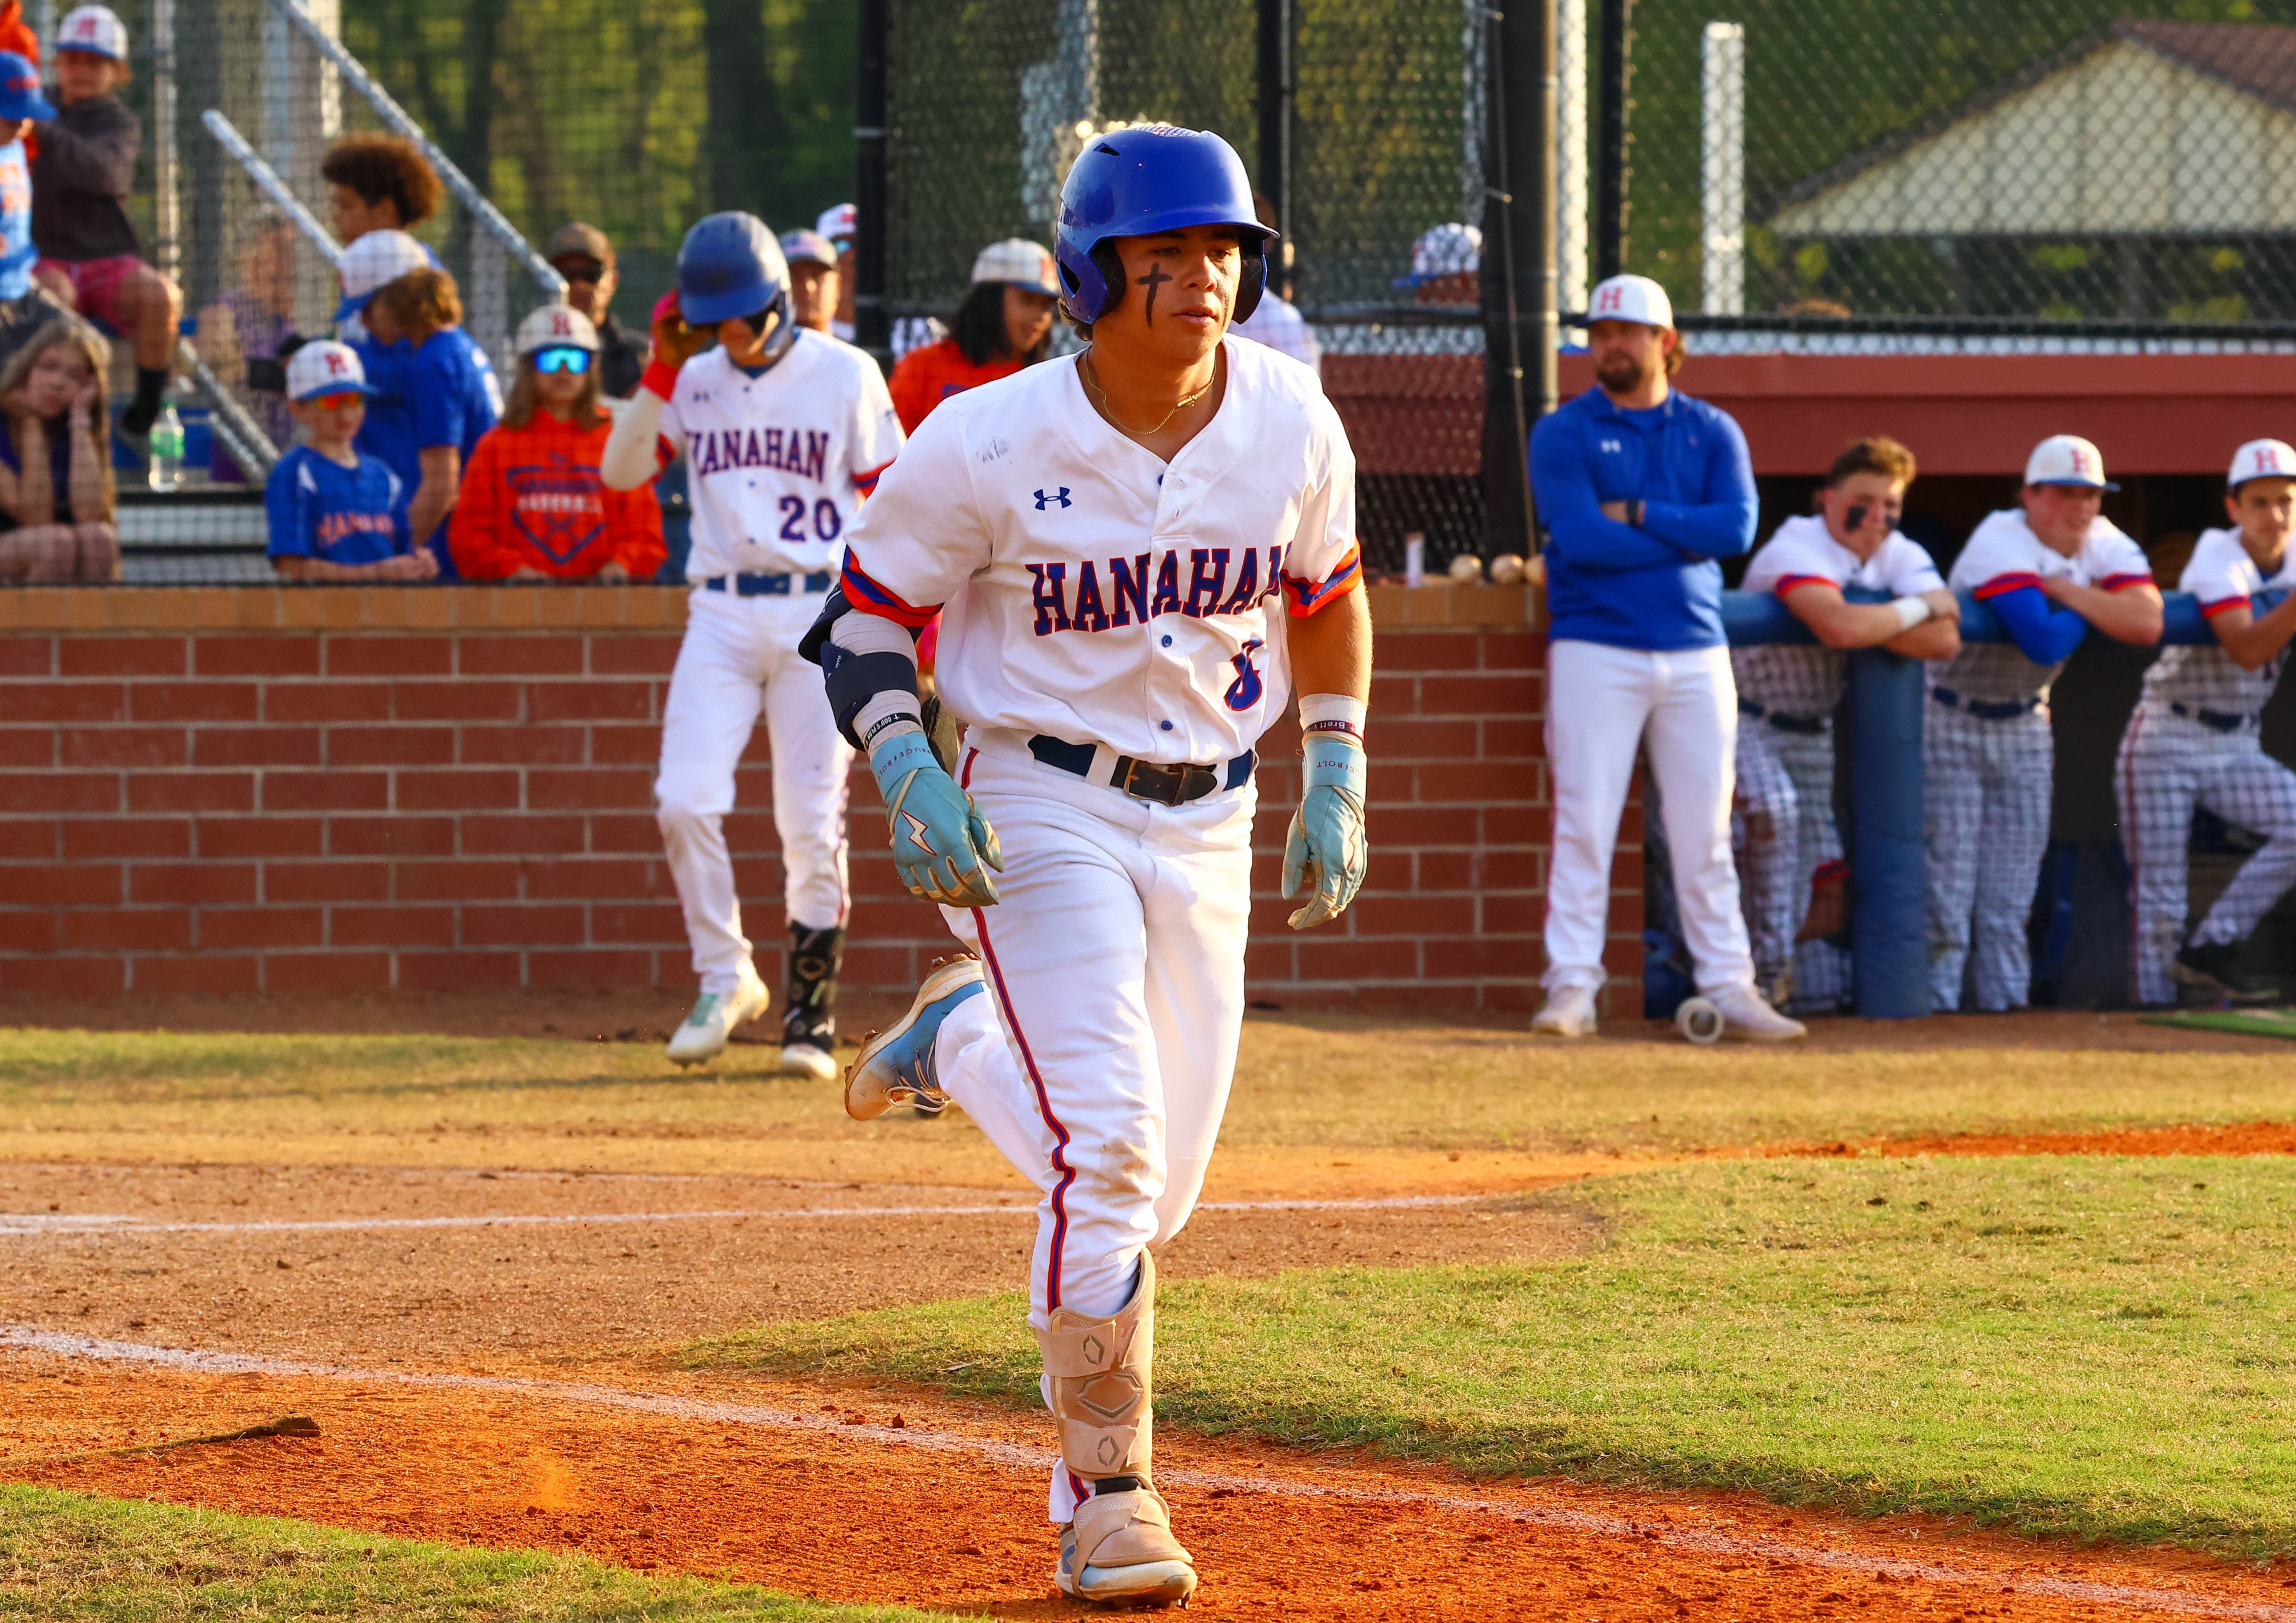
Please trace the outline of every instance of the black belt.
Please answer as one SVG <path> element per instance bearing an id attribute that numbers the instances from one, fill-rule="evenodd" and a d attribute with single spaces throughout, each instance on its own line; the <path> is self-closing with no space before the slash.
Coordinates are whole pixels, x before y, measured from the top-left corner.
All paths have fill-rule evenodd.
<path id="1" fill-rule="evenodd" d="M 1118 759 L 1111 786 L 1135 797 L 1169 806 L 1189 803 L 1216 792 L 1238 788 L 1248 783 L 1256 766 L 1256 754 L 1249 751 L 1221 766 L 1185 763 L 1165 765 L 1124 756 Z M 1090 777 L 1096 748 L 1090 744 L 1071 744 L 1044 734 L 1029 739 L 1030 753 L 1039 762 L 1080 777 Z"/>
<path id="2" fill-rule="evenodd" d="M 1961 709 L 1976 718 L 1991 721 L 2006 720 L 2028 713 L 2037 708 L 2041 702 L 2037 696 L 2019 700 L 1995 702 L 1967 698 L 1951 690 L 1934 686 L 1931 690 L 1932 700 L 1946 707 Z"/>
<path id="3" fill-rule="evenodd" d="M 729 591 L 739 597 L 791 596 L 793 582 L 800 578 L 789 573 L 752 573 L 705 578 L 700 584 L 706 589 L 722 593 Z M 801 576 L 805 594 L 827 593 L 834 577 L 830 572 L 814 572 Z"/>
<path id="4" fill-rule="evenodd" d="M 2193 720 L 2213 731 L 2227 734 L 2242 730 L 2252 722 L 2260 722 L 2260 718 L 2240 713 L 2224 713 L 2204 708 L 2188 707 L 2184 704 L 2172 702 L 2169 707 L 2172 713 L 2179 717 Z"/>
<path id="5" fill-rule="evenodd" d="M 1830 729 L 1830 717 L 1796 714 L 1772 710 L 1756 702 L 1741 697 L 1737 703 L 1741 713 L 1759 721 L 1765 721 L 1773 728 L 1788 733 L 1804 736 L 1815 736 L 1825 733 Z"/>

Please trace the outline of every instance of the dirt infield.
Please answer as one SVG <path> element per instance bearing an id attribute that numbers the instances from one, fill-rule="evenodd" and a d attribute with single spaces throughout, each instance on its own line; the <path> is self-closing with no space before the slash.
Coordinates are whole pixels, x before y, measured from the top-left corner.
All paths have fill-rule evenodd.
<path id="1" fill-rule="evenodd" d="M 728 1574 L 826 1598 L 906 1602 L 1006 1618 L 1073 1616 L 1078 1610 L 1049 1595 L 1041 1440 L 1033 1426 L 906 1394 L 848 1396 L 651 1377 L 645 1390 L 417 1384 L 388 1372 L 290 1373 L 182 1372 L 21 1351 L 0 1359 L 8 1477 L 48 1485 L 499 1547 L 575 1550 L 637 1569 Z M 2167 1553 L 2051 1550 L 1909 1517 L 1861 1525 L 1726 1495 L 1629 1495 L 1539 1485 L 1492 1487 L 1243 1445 L 1175 1438 L 1161 1471 L 1180 1527 L 1208 1575 L 1195 1616 L 1361 1619 L 1809 1617 L 2081 1619 L 2106 1615 L 2296 1619 L 2296 1577 Z M 234 1429 L 288 1413 L 312 1416 L 321 1434 L 45 1465 L 29 1457 Z"/>

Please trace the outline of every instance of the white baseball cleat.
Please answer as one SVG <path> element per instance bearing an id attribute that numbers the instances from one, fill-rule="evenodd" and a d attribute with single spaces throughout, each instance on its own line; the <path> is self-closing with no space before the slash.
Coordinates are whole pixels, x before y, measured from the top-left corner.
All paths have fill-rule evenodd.
<path id="1" fill-rule="evenodd" d="M 983 993 L 982 966 L 970 952 L 939 960 L 921 985 L 907 1013 L 888 1031 L 867 1034 L 846 1075 L 846 1109 L 855 1120 L 873 1120 L 897 1105 L 907 1104 L 931 1115 L 944 1109 L 949 1100 L 939 1083 L 933 1045 L 943 1021 L 956 1006 Z"/>
<path id="2" fill-rule="evenodd" d="M 1719 1012 L 1724 1023 L 1722 1035 L 1725 1039 L 1764 1042 L 1780 1042 L 1805 1038 L 1808 1028 L 1802 1024 L 1775 1011 L 1751 985 L 1717 991 L 1709 1000 Z"/>
<path id="3" fill-rule="evenodd" d="M 734 1028 L 766 1012 L 770 1003 L 770 993 L 762 981 L 753 976 L 745 978 L 732 993 L 702 993 L 685 1021 L 673 1035 L 667 1050 L 668 1058 L 681 1067 L 705 1063 L 723 1052 Z"/>
<path id="4" fill-rule="evenodd" d="M 1576 986 L 1555 989 L 1532 1020 L 1531 1029 L 1534 1033 L 1571 1038 L 1594 1035 L 1598 1026 L 1594 990 Z"/>
<path id="5" fill-rule="evenodd" d="M 1088 1602 L 1111 1606 L 1161 1607 L 1185 1602 L 1199 1582 L 1189 1553 L 1171 1534 L 1168 1511 L 1160 1494 L 1143 1479 L 1140 1487 L 1126 1491 L 1101 1492 L 1078 1504 L 1074 1520 L 1062 1528 L 1055 1583 L 1063 1594 Z"/>
<path id="6" fill-rule="evenodd" d="M 827 1082 L 834 1079 L 838 1073 L 836 1065 L 830 1054 L 813 1043 L 797 1042 L 785 1044 L 781 1052 L 780 1067 L 783 1073 L 817 1082 Z"/>

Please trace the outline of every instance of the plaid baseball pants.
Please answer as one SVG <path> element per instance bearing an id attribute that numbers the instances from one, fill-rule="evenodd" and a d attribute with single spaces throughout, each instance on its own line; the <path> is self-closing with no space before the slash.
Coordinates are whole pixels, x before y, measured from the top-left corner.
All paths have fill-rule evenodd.
<path id="1" fill-rule="evenodd" d="M 1742 718 L 1737 746 L 1737 793 L 1732 834 L 1759 985 L 1770 993 L 1791 964 L 1793 973 L 1792 1009 L 1810 1011 L 1837 1007 L 1849 996 L 1849 955 L 1823 940 L 1795 944 L 1811 903 L 1815 877 L 1823 865 L 1842 861 L 1841 839 L 1833 810 L 1834 757 L 1831 730 L 1808 735 L 1774 728 L 1762 720 Z"/>
<path id="2" fill-rule="evenodd" d="M 2173 1002 L 2177 993 L 2167 968 L 2186 940 L 2190 834 L 2196 804 L 2267 838 L 2267 843 L 2249 858 L 2189 938 L 2197 944 L 2242 941 L 2296 880 L 2296 773 L 2264 754 L 2253 729 L 2221 734 L 2152 703 L 2144 703 L 2133 713 L 2118 756 L 2116 779 L 2124 842 L 2131 869 L 2133 980 L 2136 1001 L 2147 1004 Z"/>
<path id="3" fill-rule="evenodd" d="M 1974 953 L 1976 1007 L 1990 1012 L 2022 1006 L 2029 1001 L 2030 975 L 2029 923 L 2049 835 L 2054 749 L 2046 707 L 2005 719 L 1984 720 L 1931 701 L 1924 709 L 1924 816 L 1928 858 L 1928 933 L 1933 1007 L 1942 1013 L 1959 1009 L 1965 968 Z"/>

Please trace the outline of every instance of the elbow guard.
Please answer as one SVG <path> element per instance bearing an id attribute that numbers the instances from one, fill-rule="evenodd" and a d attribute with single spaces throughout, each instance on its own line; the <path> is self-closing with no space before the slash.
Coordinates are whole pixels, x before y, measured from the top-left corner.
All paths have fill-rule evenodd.
<path id="1" fill-rule="evenodd" d="M 839 732 L 857 749 L 864 747 L 852 725 L 856 717 L 875 696 L 889 692 L 904 692 L 915 698 L 919 693 L 918 667 L 914 658 L 880 650 L 856 654 L 830 640 L 832 627 L 849 609 L 840 587 L 832 587 L 820 615 L 800 640 L 800 655 L 822 668 L 826 693 Z"/>

